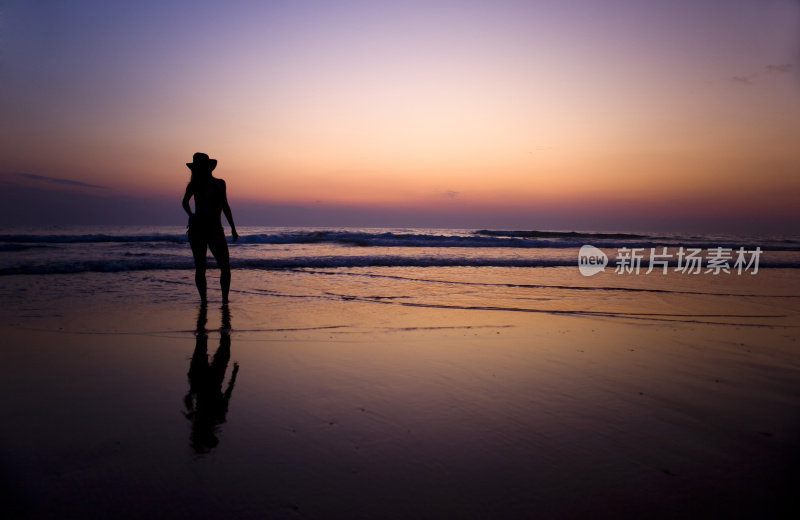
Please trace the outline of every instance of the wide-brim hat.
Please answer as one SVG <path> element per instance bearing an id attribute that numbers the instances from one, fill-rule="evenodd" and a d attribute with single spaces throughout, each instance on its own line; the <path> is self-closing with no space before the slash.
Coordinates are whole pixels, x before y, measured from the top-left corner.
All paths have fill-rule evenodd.
<path id="1" fill-rule="evenodd" d="M 190 163 L 186 163 L 187 167 L 193 170 L 196 169 L 208 169 L 209 171 L 213 171 L 217 164 L 217 159 L 210 159 L 207 154 L 198 152 L 193 154 L 193 161 Z"/>

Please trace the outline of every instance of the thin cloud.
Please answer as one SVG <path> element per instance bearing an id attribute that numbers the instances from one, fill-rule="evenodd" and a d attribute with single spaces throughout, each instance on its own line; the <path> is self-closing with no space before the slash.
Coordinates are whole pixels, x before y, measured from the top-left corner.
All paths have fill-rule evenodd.
<path id="1" fill-rule="evenodd" d="M 49 177 L 35 174 L 23 173 L 19 173 L 18 176 L 33 180 L 51 183 L 82 187 L 96 189 L 110 189 L 106 186 L 96 185 L 74 180 Z"/>
<path id="2" fill-rule="evenodd" d="M 440 193 L 445 197 L 451 199 L 455 199 L 459 194 L 459 192 L 451 190 L 450 190 Z"/>
<path id="3" fill-rule="evenodd" d="M 753 81 L 749 78 L 751 77 L 743 76 L 734 76 L 730 78 L 731 81 L 739 85 L 741 85 L 748 86 L 753 84 Z"/>
<path id="4" fill-rule="evenodd" d="M 793 69 L 793 64 L 781 64 L 777 65 L 771 64 L 766 66 L 766 71 L 773 73 L 790 73 Z"/>

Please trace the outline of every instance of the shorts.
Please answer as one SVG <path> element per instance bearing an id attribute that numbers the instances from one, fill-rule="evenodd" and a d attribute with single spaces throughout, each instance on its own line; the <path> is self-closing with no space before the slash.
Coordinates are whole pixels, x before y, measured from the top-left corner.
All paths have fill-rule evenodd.
<path id="1" fill-rule="evenodd" d="M 206 226 L 190 223 L 187 233 L 190 245 L 197 261 L 200 256 L 205 260 L 205 254 L 207 247 L 211 252 L 218 264 L 222 262 L 228 263 L 229 253 L 223 226 Z"/>

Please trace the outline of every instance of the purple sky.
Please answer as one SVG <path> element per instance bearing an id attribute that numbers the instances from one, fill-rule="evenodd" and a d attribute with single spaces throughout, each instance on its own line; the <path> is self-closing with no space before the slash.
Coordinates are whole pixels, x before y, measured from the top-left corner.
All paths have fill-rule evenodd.
<path id="1" fill-rule="evenodd" d="M 0 29 L 3 39 L 0 109 L 0 216 L 4 223 L 177 223 L 183 220 L 179 203 L 188 174 L 183 165 L 197 150 L 220 160 L 218 174 L 227 179 L 233 206 L 243 224 L 498 227 L 569 229 L 650 229 L 791 232 L 800 224 L 800 58 L 800 2 L 794 0 L 635 1 L 631 0 L 522 1 L 106 2 L 94 1 L 30 2 L 4 1 Z"/>

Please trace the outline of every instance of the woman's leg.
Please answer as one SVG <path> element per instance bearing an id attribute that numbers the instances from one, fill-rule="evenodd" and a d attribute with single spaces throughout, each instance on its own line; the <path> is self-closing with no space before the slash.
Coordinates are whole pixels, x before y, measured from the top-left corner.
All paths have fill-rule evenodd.
<path id="1" fill-rule="evenodd" d="M 231 272 L 229 258 L 229 251 L 224 233 L 221 228 L 218 234 L 215 234 L 214 238 L 209 241 L 209 247 L 215 259 L 220 270 L 220 283 L 222 294 L 222 300 L 223 304 L 228 303 L 228 297 L 231 280 Z"/>
<path id="2" fill-rule="evenodd" d="M 202 302 L 207 302 L 206 271 L 206 257 L 207 245 L 204 240 L 190 240 L 191 249 L 193 254 L 196 272 L 195 275 L 195 282 Z"/>

